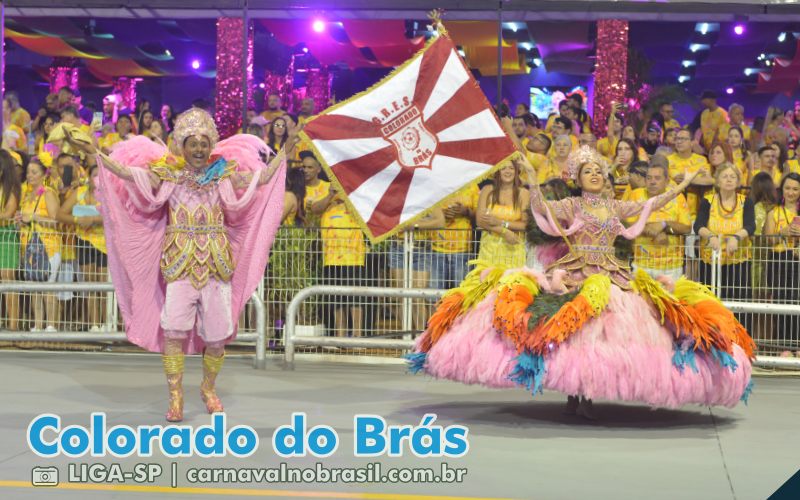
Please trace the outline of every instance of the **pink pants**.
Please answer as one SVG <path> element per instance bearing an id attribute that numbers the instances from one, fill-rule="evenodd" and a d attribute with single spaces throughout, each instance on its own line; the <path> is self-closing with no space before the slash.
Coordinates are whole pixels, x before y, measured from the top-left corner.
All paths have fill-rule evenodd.
<path id="1" fill-rule="evenodd" d="M 165 303 L 160 320 L 161 328 L 168 333 L 170 338 L 181 338 L 180 332 L 187 333 L 192 330 L 197 322 L 197 332 L 206 344 L 215 344 L 220 343 L 232 335 L 233 331 L 231 296 L 231 284 L 212 279 L 201 289 L 196 289 L 188 279 L 167 283 Z"/>

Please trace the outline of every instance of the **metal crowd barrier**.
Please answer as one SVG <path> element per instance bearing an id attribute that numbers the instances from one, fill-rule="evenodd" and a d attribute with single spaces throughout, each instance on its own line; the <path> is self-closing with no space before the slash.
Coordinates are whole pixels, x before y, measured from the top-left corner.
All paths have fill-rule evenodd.
<path id="1" fill-rule="evenodd" d="M 57 331 L 55 332 L 0 332 L 0 341 L 18 342 L 23 341 L 83 342 L 128 341 L 124 332 L 71 332 Z M 69 283 L 11 282 L 9 283 L 0 283 L 0 294 L 6 293 L 61 292 L 114 292 L 114 286 L 110 283 Z M 237 334 L 237 340 L 248 341 L 256 340 L 256 349 L 254 361 L 254 369 L 266 369 L 266 310 L 263 302 L 258 293 L 254 293 L 248 302 L 254 305 L 256 316 L 256 328 L 254 333 L 241 333 Z"/>
<path id="2" fill-rule="evenodd" d="M 295 330 L 297 312 L 305 299 L 317 295 L 331 295 L 371 297 L 438 299 L 444 294 L 445 290 L 423 289 L 406 289 L 371 287 L 314 286 L 304 289 L 295 295 L 287 307 L 286 314 L 284 369 L 294 369 L 295 349 L 296 345 L 353 348 L 381 348 L 409 350 L 413 347 L 413 340 L 407 339 L 325 337 L 296 337 Z"/>
<path id="3" fill-rule="evenodd" d="M 380 348 L 409 350 L 413 348 L 415 341 L 408 339 L 320 337 L 296 337 L 295 332 L 297 312 L 305 299 L 318 295 L 334 295 L 350 296 L 436 299 L 441 298 L 445 291 L 432 289 L 403 289 L 368 287 L 313 286 L 302 290 L 294 296 L 286 310 L 287 318 L 285 334 L 284 368 L 294 370 L 295 347 L 299 345 L 323 347 L 358 348 Z M 800 305 L 771 304 L 744 302 L 723 301 L 724 305 L 734 313 L 758 313 L 800 316 Z M 791 358 L 757 355 L 755 365 L 764 368 L 800 369 L 800 358 Z"/>

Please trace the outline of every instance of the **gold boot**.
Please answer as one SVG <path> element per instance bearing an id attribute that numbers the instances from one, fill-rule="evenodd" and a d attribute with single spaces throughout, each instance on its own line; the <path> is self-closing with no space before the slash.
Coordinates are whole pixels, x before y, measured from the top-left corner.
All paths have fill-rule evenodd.
<path id="1" fill-rule="evenodd" d="M 166 415 L 166 420 L 170 422 L 179 422 L 183 420 L 183 397 L 182 380 L 184 369 L 184 353 L 177 354 L 161 355 L 168 384 L 169 394 L 169 406 Z"/>
<path id="2" fill-rule="evenodd" d="M 221 356 L 215 357 L 204 352 L 203 359 L 203 379 L 200 387 L 201 391 L 201 397 L 206 406 L 208 413 L 216 413 L 225 411 L 223 406 L 215 391 L 215 380 L 223 364 L 224 358 L 224 350 Z"/>

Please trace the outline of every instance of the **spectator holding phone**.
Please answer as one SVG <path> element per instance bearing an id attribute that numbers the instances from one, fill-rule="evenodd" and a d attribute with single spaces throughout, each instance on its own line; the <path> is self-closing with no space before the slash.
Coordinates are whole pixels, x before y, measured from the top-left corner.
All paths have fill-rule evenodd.
<path id="1" fill-rule="evenodd" d="M 786 304 L 799 304 L 800 295 L 800 260 L 798 244 L 800 240 L 800 218 L 798 212 L 800 205 L 800 174 L 790 172 L 783 177 L 779 190 L 780 203 L 768 214 L 764 228 L 765 235 L 774 237 L 775 244 L 768 258 L 767 282 L 772 292 L 772 300 L 777 303 Z M 778 320 L 778 338 L 785 338 L 789 335 L 796 335 L 800 326 L 797 316 L 780 316 Z"/>

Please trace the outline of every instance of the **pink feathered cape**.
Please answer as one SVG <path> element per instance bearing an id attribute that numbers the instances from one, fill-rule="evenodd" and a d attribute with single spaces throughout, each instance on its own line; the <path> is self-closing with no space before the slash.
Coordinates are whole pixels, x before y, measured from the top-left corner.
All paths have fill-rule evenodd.
<path id="1" fill-rule="evenodd" d="M 148 165 L 166 154 L 166 148 L 143 137 L 139 136 L 116 145 L 111 155 L 113 159 L 131 168 L 134 182 L 123 181 L 105 168 L 101 168 L 99 181 L 101 205 L 108 251 L 109 269 L 115 288 L 127 335 L 130 341 L 152 352 L 162 352 L 164 336 L 160 324 L 160 316 L 165 300 L 166 285 L 160 273 L 160 260 L 168 217 L 168 200 L 176 185 L 165 181 L 155 193 L 146 174 Z M 272 243 L 279 225 L 282 213 L 286 166 L 285 161 L 266 185 L 259 186 L 257 174 L 246 190 L 237 193 L 227 179 L 219 183 L 220 197 L 224 208 L 226 225 L 236 268 L 232 278 L 232 316 L 235 338 L 239 317 L 246 303 L 263 277 Z M 238 171 L 257 171 L 264 167 L 260 155 L 268 151 L 266 144 L 255 136 L 237 135 L 217 144 L 212 154 L 238 162 Z M 200 353 L 205 345 L 194 329 L 184 347 L 187 353 Z"/>

